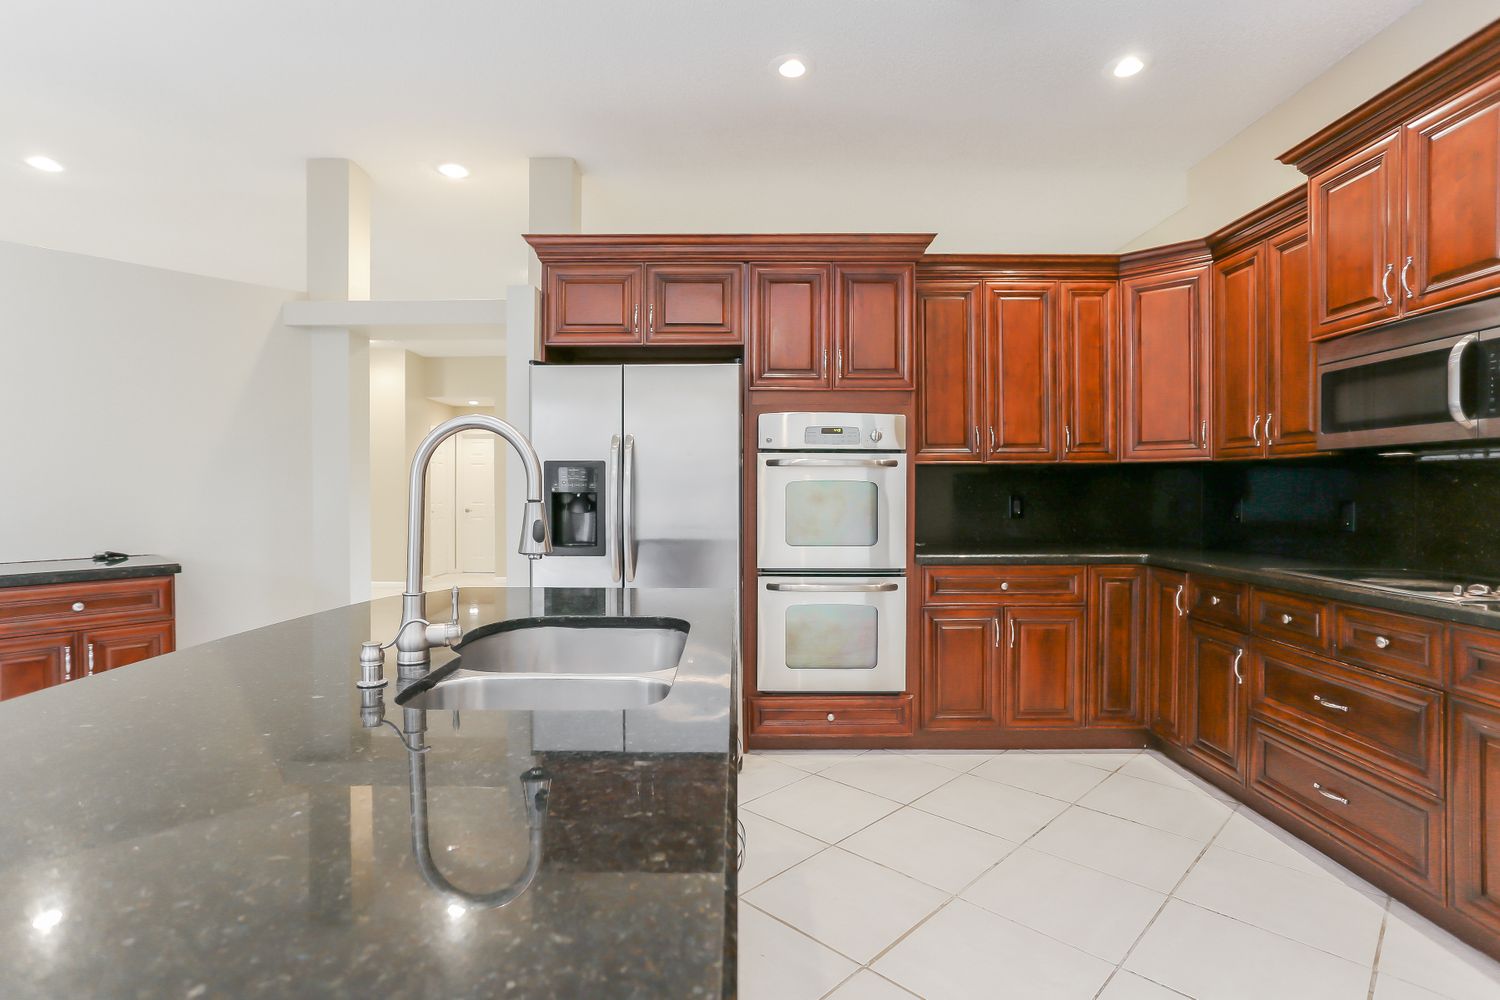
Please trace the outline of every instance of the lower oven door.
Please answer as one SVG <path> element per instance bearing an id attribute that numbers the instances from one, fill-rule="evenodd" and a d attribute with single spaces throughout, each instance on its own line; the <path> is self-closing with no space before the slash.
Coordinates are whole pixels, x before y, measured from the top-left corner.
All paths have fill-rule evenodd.
<path id="1" fill-rule="evenodd" d="M 903 692 L 906 687 L 906 579 L 899 577 L 762 576 L 758 578 L 757 678 L 759 691 L 825 693 L 848 692 Z"/>

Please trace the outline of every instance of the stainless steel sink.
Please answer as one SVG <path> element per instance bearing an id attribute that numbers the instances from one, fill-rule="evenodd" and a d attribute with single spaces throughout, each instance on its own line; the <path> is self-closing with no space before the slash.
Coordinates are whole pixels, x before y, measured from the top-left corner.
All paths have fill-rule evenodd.
<path id="1" fill-rule="evenodd" d="M 475 629 L 455 648 L 460 656 L 403 691 L 395 701 L 403 707 L 430 710 L 618 710 L 644 708 L 663 700 L 670 692 L 687 639 L 689 623 L 675 618 L 571 617 L 513 620 Z"/>

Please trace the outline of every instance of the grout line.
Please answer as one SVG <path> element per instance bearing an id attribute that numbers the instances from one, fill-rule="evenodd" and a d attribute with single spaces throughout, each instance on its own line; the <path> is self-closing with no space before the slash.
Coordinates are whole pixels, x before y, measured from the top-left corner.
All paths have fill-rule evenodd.
<path id="1" fill-rule="evenodd" d="M 1379 973 L 1379 964 L 1386 931 L 1389 922 L 1390 910 L 1390 901 L 1388 897 L 1385 905 L 1374 958 L 1372 962 L 1369 990 L 1367 996 L 1367 1000 L 1373 1000 L 1376 990 Z"/>

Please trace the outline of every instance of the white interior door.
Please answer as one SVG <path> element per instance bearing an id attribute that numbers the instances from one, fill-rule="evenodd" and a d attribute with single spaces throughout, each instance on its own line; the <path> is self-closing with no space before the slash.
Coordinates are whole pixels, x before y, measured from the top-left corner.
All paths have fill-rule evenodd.
<path id="1" fill-rule="evenodd" d="M 486 432 L 465 432 L 458 435 L 459 446 L 457 484 L 458 521 L 457 542 L 459 571 L 467 573 L 494 573 L 496 568 L 494 436 Z"/>
<path id="2" fill-rule="evenodd" d="M 456 570 L 455 553 L 456 523 L 455 518 L 455 493 L 456 485 L 455 452 L 456 446 L 453 438 L 449 438 L 436 449 L 429 463 L 427 490 L 427 518 L 425 552 L 426 559 L 425 574 L 430 576 L 450 573 Z"/>

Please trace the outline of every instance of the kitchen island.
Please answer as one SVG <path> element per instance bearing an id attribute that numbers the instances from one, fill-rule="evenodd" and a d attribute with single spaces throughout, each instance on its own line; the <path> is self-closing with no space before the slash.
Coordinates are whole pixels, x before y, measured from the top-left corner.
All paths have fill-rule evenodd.
<path id="1" fill-rule="evenodd" d="M 659 703 L 631 710 L 415 712 L 398 707 L 393 653 L 388 687 L 362 710 L 356 657 L 362 640 L 389 640 L 401 619 L 399 597 L 342 608 L 230 637 L 0 705 L 9 747 L 0 767 L 7 806 L 0 814 L 0 895 L 9 945 L 0 964 L 6 997 L 104 996 L 707 997 L 734 994 L 735 611 L 730 591 L 629 591 L 623 611 L 617 591 L 477 589 L 461 591 L 458 616 L 466 629 L 540 615 L 668 616 L 688 622 L 689 632 L 670 692 Z M 531 837 L 521 777 L 540 769 L 550 787 L 539 838 Z M 448 618 L 449 595 L 428 595 L 429 619 Z M 475 904 L 472 897 L 510 888 L 505 905 Z M 418 866 L 415 830 L 429 843 L 431 866 Z M 441 648 L 433 653 L 434 670 L 455 656 Z"/>

